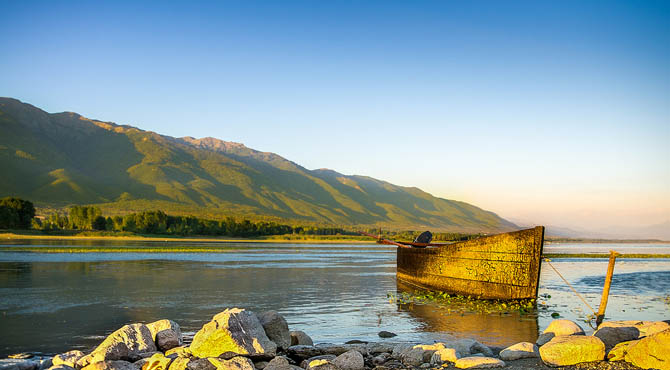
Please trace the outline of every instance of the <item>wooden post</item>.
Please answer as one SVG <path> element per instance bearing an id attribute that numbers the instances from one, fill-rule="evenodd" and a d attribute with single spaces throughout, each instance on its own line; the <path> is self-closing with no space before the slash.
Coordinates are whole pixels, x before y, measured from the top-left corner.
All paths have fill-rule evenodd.
<path id="1" fill-rule="evenodd" d="M 605 280 L 603 291 L 596 320 L 596 327 L 598 327 L 603 321 L 608 300 L 608 297 L 613 274 L 616 258 L 620 254 L 615 251 L 610 250 L 609 260 L 607 274 Z"/>

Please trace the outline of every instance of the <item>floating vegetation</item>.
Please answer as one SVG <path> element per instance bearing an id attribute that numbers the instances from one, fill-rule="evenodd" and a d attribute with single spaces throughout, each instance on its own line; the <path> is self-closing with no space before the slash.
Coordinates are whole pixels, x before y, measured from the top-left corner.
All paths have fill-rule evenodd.
<path id="1" fill-rule="evenodd" d="M 445 292 L 433 291 L 417 291 L 413 292 L 387 292 L 388 303 L 406 306 L 411 306 L 415 304 L 426 304 L 430 303 L 449 306 L 449 311 L 462 313 L 466 312 L 487 313 L 496 313 L 517 312 L 521 314 L 528 314 L 536 312 L 536 299 L 498 300 L 487 300 L 474 296 L 469 295 L 467 296 L 451 294 Z"/>

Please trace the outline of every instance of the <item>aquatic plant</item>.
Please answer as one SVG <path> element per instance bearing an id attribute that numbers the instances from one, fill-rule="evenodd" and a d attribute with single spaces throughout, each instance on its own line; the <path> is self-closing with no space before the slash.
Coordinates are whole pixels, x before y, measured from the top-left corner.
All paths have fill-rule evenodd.
<path id="1" fill-rule="evenodd" d="M 448 310 L 455 312 L 497 313 L 514 312 L 525 314 L 535 313 L 537 309 L 537 303 L 536 299 L 498 300 L 488 300 L 478 297 L 470 295 L 466 296 L 437 291 L 423 290 L 419 290 L 412 292 L 387 292 L 387 298 L 391 304 L 397 304 L 403 306 L 410 306 L 416 304 L 426 304 L 431 303 L 445 306 L 449 306 Z"/>

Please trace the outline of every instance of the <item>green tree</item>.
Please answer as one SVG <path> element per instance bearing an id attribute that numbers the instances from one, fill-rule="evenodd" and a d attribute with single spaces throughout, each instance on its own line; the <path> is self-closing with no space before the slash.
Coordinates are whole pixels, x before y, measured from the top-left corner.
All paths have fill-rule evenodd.
<path id="1" fill-rule="evenodd" d="M 0 228 L 29 229 L 31 226 L 32 221 L 35 215 L 35 209 L 33 204 L 29 201 L 13 197 L 8 197 L 0 199 Z"/>

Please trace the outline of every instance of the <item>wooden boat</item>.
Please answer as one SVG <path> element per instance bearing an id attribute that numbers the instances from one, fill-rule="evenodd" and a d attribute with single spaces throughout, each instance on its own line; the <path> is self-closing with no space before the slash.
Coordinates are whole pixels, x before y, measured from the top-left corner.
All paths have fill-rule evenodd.
<path id="1" fill-rule="evenodd" d="M 532 229 L 504 233 L 451 244 L 423 243 L 400 243 L 381 238 L 380 243 L 397 245 L 397 280 L 420 288 L 440 291 L 486 299 L 515 299 L 536 298 L 538 289 L 542 251 L 544 239 L 544 227 L 539 226 Z"/>

